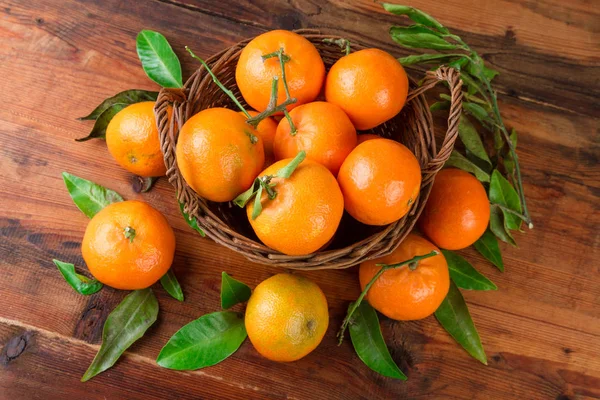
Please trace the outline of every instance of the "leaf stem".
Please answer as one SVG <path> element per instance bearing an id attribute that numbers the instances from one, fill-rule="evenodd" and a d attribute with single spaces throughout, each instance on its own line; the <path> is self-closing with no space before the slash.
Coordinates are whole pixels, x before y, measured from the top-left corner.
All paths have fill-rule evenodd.
<path id="1" fill-rule="evenodd" d="M 386 271 L 390 269 L 393 269 L 408 265 L 411 270 L 416 270 L 419 261 L 441 254 L 438 251 L 434 250 L 432 252 L 422 255 L 416 256 L 408 260 L 394 264 L 376 264 L 376 266 L 380 266 L 381 268 L 367 284 L 356 301 L 351 306 L 337 334 L 338 340 L 338 345 L 342 344 L 344 337 L 344 333 L 349 323 L 354 312 L 360 305 L 370 288 L 381 275 Z"/>
<path id="2" fill-rule="evenodd" d="M 528 220 L 526 216 L 513 210 L 502 205 L 497 203 L 490 203 L 491 206 L 496 207 L 502 210 L 519 218 L 528 225 L 529 229 L 533 229 L 533 223 L 529 220 Z"/>
<path id="3" fill-rule="evenodd" d="M 245 116 L 249 119 L 251 118 L 250 114 L 247 111 L 236 98 L 232 91 L 228 90 L 218 79 L 209 67 L 204 60 L 194 54 L 192 50 L 187 46 L 184 47 L 190 54 L 194 58 L 200 62 L 205 68 L 212 78 L 213 82 L 226 94 L 229 96 L 239 109 L 243 112 Z"/>
<path id="4" fill-rule="evenodd" d="M 323 42 L 330 44 L 334 44 L 339 46 L 346 55 L 350 54 L 351 50 L 350 46 L 350 42 L 348 39 L 342 38 L 336 39 L 330 38 L 326 38 L 322 40 L 324 41 Z"/>
<path id="5" fill-rule="evenodd" d="M 260 121 L 278 112 L 283 112 L 290 125 L 292 135 L 296 134 L 296 128 L 287 110 L 287 106 L 296 103 L 297 99 L 291 97 L 285 72 L 285 62 L 289 62 L 291 59 L 288 55 L 284 54 L 284 49 L 280 48 L 279 50 L 261 56 L 263 61 L 274 57 L 278 58 L 282 73 L 283 84 L 286 96 L 286 100 L 281 104 L 277 106 L 278 79 L 277 75 L 273 77 L 270 100 L 266 110 L 248 119 L 247 123 L 256 128 Z"/>
<path id="6" fill-rule="evenodd" d="M 301 151 L 285 166 L 277 171 L 275 175 L 267 175 L 256 178 L 252 186 L 233 200 L 234 204 L 242 208 L 245 207 L 254 197 L 254 208 L 251 216 L 253 220 L 259 216 L 262 210 L 262 205 L 261 200 L 263 189 L 267 193 L 269 200 L 273 200 L 276 197 L 277 193 L 274 189 L 276 184 L 271 184 L 271 180 L 275 177 L 285 179 L 289 178 L 306 156 L 305 151 Z"/>
<path id="7" fill-rule="evenodd" d="M 129 226 L 127 226 L 124 230 L 123 232 L 126 239 L 129 239 L 130 243 L 133 243 L 133 241 L 136 235 L 136 233 L 135 229 Z"/>

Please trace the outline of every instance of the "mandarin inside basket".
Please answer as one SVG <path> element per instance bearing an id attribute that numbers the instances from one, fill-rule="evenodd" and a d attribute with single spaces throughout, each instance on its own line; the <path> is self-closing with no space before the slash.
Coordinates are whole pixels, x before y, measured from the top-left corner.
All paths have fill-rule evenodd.
<path id="1" fill-rule="evenodd" d="M 434 72 L 428 72 L 419 87 L 411 77 L 409 99 L 400 114 L 369 132 L 399 141 L 408 147 L 418 159 L 422 170 L 422 181 L 420 194 L 408 214 L 398 221 L 387 226 L 377 227 L 362 225 L 345 213 L 335 237 L 326 249 L 312 254 L 300 256 L 287 256 L 267 247 L 258 240 L 248 223 L 245 211 L 238 208 L 231 203 L 213 203 L 198 196 L 186 183 L 178 169 L 175 155 L 178 130 L 190 117 L 202 110 L 213 107 L 225 107 L 236 109 L 231 100 L 214 83 L 204 68 L 200 67 L 186 82 L 183 89 L 162 89 L 155 107 L 161 145 L 167 169 L 168 180 L 176 188 L 178 200 L 184 205 L 185 211 L 196 218 L 199 226 L 211 239 L 243 255 L 254 262 L 294 269 L 337 269 L 349 267 L 363 261 L 388 254 L 396 248 L 411 230 L 420 214 L 429 195 L 435 174 L 439 171 L 450 155 L 457 135 L 462 101 L 461 82 L 457 71 L 443 67 Z M 440 146 L 436 146 L 432 116 L 423 93 L 441 81 L 447 81 L 451 96 L 451 103 L 446 134 Z M 209 58 L 207 63 L 218 78 L 246 106 L 235 83 L 235 71 L 240 52 L 251 39 L 247 39 Z M 326 43 L 323 39 L 341 39 L 333 34 L 322 34 L 313 30 L 296 31 L 314 44 L 320 53 L 328 70 L 335 61 L 344 55 L 336 44 Z M 356 51 L 365 47 L 353 41 L 350 49 Z M 167 109 L 172 104 L 174 118 L 168 119 Z"/>

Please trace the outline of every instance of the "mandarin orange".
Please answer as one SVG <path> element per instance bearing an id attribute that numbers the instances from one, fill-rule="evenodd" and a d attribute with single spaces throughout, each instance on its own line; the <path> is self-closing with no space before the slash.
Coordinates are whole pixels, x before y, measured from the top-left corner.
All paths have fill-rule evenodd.
<path id="1" fill-rule="evenodd" d="M 378 49 L 364 49 L 342 57 L 332 66 L 327 76 L 325 86 L 325 94 L 326 100 L 341 107 L 350 118 L 357 129 L 362 130 L 370 129 L 390 119 L 399 113 L 407 99 L 409 83 L 406 73 L 399 61 L 388 53 Z"/>
<path id="2" fill-rule="evenodd" d="M 325 67 L 319 53 L 313 44 L 301 35 L 290 31 L 282 30 L 273 30 L 257 36 L 246 45 L 240 55 L 236 69 L 236 81 L 242 95 L 248 104 L 257 111 L 264 111 L 269 103 L 271 91 L 272 80 L 275 75 L 281 78 L 281 67 L 278 57 L 263 59 L 262 57 L 283 49 L 285 57 L 289 57 L 289 61 L 285 62 L 285 73 L 291 97 L 296 98 L 297 102 L 287 107 L 288 111 L 297 106 L 314 100 L 320 92 L 325 76 Z M 278 88 L 278 104 L 282 103 L 286 98 L 282 79 L 279 79 Z"/>
<path id="3" fill-rule="evenodd" d="M 419 163 L 410 150 L 403 145 L 390 139 L 379 138 L 368 140 L 358 145 L 348 156 L 341 166 L 338 176 L 338 181 L 344 197 L 345 208 L 352 217 L 365 224 L 372 225 L 384 225 L 389 224 L 401 218 L 407 213 L 419 194 L 421 179 L 421 172 Z"/>
<path id="4" fill-rule="evenodd" d="M 467 172 L 454 168 L 442 169 L 437 175 L 427 202 L 419 220 L 419 225 L 424 234 L 437 245 L 442 248 L 450 250 L 458 250 L 468 247 L 480 238 L 486 230 L 490 219 L 490 207 L 488 198 L 484 187 L 474 176 Z"/>
<path id="5" fill-rule="evenodd" d="M 111 120 L 106 129 L 106 143 L 109 151 L 118 164 L 130 172 L 143 177 L 156 177 L 165 175 L 166 169 L 160 147 L 159 136 L 153 109 L 155 102 L 147 101 L 129 105 L 115 115 Z M 169 108 L 169 117 L 172 112 Z"/>
<path id="6" fill-rule="evenodd" d="M 313 253 L 321 248 L 331 240 L 335 233 L 342 217 L 344 208 L 344 200 L 336 179 L 329 170 L 319 163 L 307 159 L 300 164 L 289 178 L 273 178 L 270 184 L 275 184 L 276 196 L 271 201 L 264 192 L 261 200 L 262 210 L 256 219 L 251 219 L 254 208 L 254 202 L 249 202 L 246 207 L 248 218 L 252 227 L 260 240 L 266 245 L 285 254 L 292 255 L 301 255 Z M 260 173 L 261 177 L 275 175 L 278 171 L 289 163 L 293 159 L 284 159 L 275 163 Z"/>
<path id="7" fill-rule="evenodd" d="M 277 160 L 285 158 L 293 158 L 300 151 L 305 150 L 307 158 L 318 162 L 325 166 L 336 176 L 341 165 L 344 160 L 357 144 L 357 138 L 356 131 L 347 115 L 337 105 L 318 101 L 305 104 L 295 108 L 290 112 L 290 116 L 296 129 L 296 133 L 292 134 L 289 121 L 285 117 L 279 123 L 274 143 L 274 153 Z"/>
<path id="8" fill-rule="evenodd" d="M 380 312 L 390 318 L 397 320 L 415 320 L 424 318 L 435 312 L 448 293 L 450 281 L 447 263 L 444 257 L 441 253 L 438 255 L 418 261 L 416 265 L 407 265 L 385 271 L 374 283 L 369 290 L 366 297 L 369 303 Z M 421 237 L 411 233 L 402 242 L 396 250 L 389 255 L 381 258 L 364 262 L 360 266 L 359 275 L 362 291 L 381 268 L 376 264 L 394 264 L 403 262 L 417 256 L 425 255 L 433 251 L 440 251 L 433 244 Z"/>
<path id="9" fill-rule="evenodd" d="M 329 319 L 327 300 L 318 285 L 306 278 L 299 275 L 285 274 L 278 274 L 260 283 L 254 290 L 248 302 L 245 315 L 245 326 L 250 340 L 257 351 L 268 359 L 281 362 L 295 361 L 303 357 L 315 349 L 322 340 L 328 327 Z"/>
<path id="10" fill-rule="evenodd" d="M 95 215 L 90 221 L 86 229 L 82 243 L 82 254 L 90 272 L 99 281 L 116 289 L 133 290 L 142 289 L 150 286 L 160 279 L 169 269 L 173 261 L 175 246 L 175 237 L 172 229 L 164 216 L 158 211 L 146 203 L 138 201 L 124 201 L 108 205 Z"/>
<path id="11" fill-rule="evenodd" d="M 264 164 L 264 154 L 263 141 L 259 133 L 246 123 L 246 118 L 241 114 L 225 108 L 210 108 L 202 111 L 191 117 L 183 126 L 180 131 L 176 149 L 177 164 L 183 177 L 191 188 L 202 197 L 215 202 L 224 202 L 233 200 L 239 194 L 250 187 Z"/>

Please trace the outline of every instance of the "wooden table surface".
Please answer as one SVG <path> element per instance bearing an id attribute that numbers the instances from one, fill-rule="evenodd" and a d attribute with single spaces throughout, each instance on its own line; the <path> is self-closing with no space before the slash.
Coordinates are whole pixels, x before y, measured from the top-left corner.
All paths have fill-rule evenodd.
<path id="1" fill-rule="evenodd" d="M 224 270 L 253 287 L 279 270 L 255 264 L 193 232 L 180 216 L 172 187 L 162 178 L 150 193 L 139 195 L 132 190 L 131 176 L 115 164 L 101 140 L 77 143 L 72 139 L 86 135 L 92 124 L 74 120 L 93 109 L 103 99 L 128 88 L 158 89 L 143 73 L 135 49 L 135 35 L 144 27 L 165 33 L 183 62 L 185 77 L 198 66 L 183 51 L 187 44 L 204 58 L 240 40 L 274 28 L 324 27 L 399 56 L 409 54 L 392 43 L 386 30 L 394 21 L 407 22 L 403 18 L 386 15 L 377 3 L 334 0 L 258 0 L 253 2 L 181 0 L 124 1 L 116 0 L 3 0 L 0 9 L 0 79 L 3 99 L 0 114 L 0 399 L 320 398 L 324 399 L 389 398 L 568 399 L 600 398 L 600 246 L 599 89 L 600 15 L 593 1 L 533 0 L 488 0 L 409 1 L 433 15 L 477 49 L 500 74 L 496 83 L 506 124 L 517 129 L 525 190 L 536 228 L 516 237 L 520 248 L 502 247 L 507 271 L 502 274 L 472 250 L 463 252 L 477 268 L 498 284 L 498 292 L 464 292 L 488 356 L 488 367 L 469 357 L 432 318 L 406 324 L 382 319 L 382 328 L 393 355 L 409 378 L 406 383 L 378 376 L 361 363 L 348 340 L 339 348 L 334 337 L 349 302 L 359 295 L 356 269 L 305 273 L 322 287 L 330 304 L 331 326 L 318 349 L 298 362 L 282 364 L 266 361 L 247 342 L 231 358 L 216 366 L 193 372 L 177 372 L 159 368 L 153 360 L 171 335 L 183 325 L 219 307 L 220 272 Z M 172 299 L 160 288 L 155 289 L 160 305 L 159 321 L 131 348 L 114 367 L 85 384 L 78 382 L 100 345 L 103 321 L 126 292 L 106 289 L 90 297 L 78 295 L 65 283 L 50 259 L 57 258 L 83 266 L 79 247 L 88 220 L 72 203 L 61 178 L 63 170 L 108 186 L 129 199 L 143 199 L 162 211 L 175 229 L 177 245 L 174 267 L 187 298 L 183 304 Z"/>

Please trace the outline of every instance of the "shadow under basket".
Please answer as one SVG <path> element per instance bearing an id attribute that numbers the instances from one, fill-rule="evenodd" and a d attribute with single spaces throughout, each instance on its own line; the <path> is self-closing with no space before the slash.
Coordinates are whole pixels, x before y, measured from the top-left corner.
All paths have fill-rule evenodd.
<path id="1" fill-rule="evenodd" d="M 368 226 L 360 223 L 345 213 L 336 234 L 326 249 L 307 255 L 297 256 L 285 255 L 262 244 L 255 235 L 247 219 L 246 211 L 230 203 L 214 203 L 201 198 L 187 185 L 178 168 L 176 160 L 176 148 L 178 129 L 191 117 L 202 110 L 214 107 L 225 107 L 237 110 L 230 98 L 215 85 L 202 65 L 187 81 L 182 89 L 161 89 L 154 109 L 169 182 L 176 188 L 178 201 L 182 203 L 186 212 L 197 219 L 199 227 L 214 241 L 241 254 L 253 262 L 292 269 L 309 270 L 346 268 L 364 261 L 386 255 L 395 250 L 414 226 L 429 195 L 434 178 L 451 154 L 458 133 L 462 96 L 460 76 L 455 69 L 444 67 L 427 73 L 419 87 L 411 77 L 408 100 L 401 112 L 394 118 L 372 129 L 368 132 L 398 141 L 408 147 L 419 161 L 422 171 L 422 181 L 420 193 L 408 214 L 399 220 L 387 226 Z M 424 93 L 439 82 L 447 82 L 451 97 L 447 131 L 438 150 L 434 134 L 433 120 Z M 206 62 L 217 77 L 246 107 L 235 81 L 235 70 L 241 51 L 251 39 L 247 39 L 209 58 Z M 341 39 L 334 34 L 323 34 L 313 30 L 300 30 L 296 32 L 314 44 L 320 53 L 327 70 L 344 55 L 339 46 L 323 39 Z M 358 43 L 352 43 L 351 50 L 355 51 L 366 48 Z M 173 106 L 173 117 L 169 120 L 166 109 Z"/>

